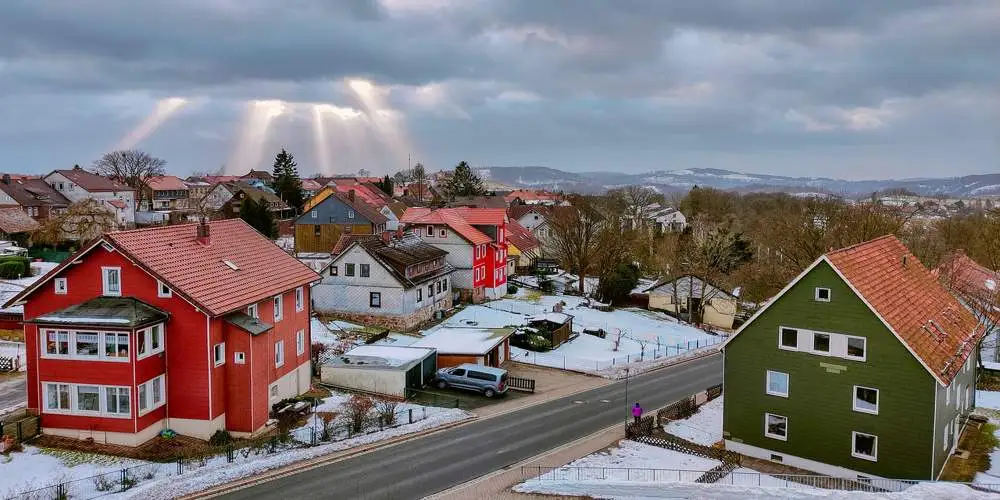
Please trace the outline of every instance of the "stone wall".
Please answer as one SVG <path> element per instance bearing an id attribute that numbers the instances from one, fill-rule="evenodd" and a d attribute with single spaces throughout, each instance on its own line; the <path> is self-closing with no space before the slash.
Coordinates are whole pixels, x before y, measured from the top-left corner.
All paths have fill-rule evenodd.
<path id="1" fill-rule="evenodd" d="M 402 315 L 385 314 L 381 315 L 366 313 L 334 312 L 332 315 L 342 320 L 367 326 L 378 326 L 397 331 L 407 331 L 415 329 L 422 324 L 432 319 L 435 310 L 446 310 L 452 307 L 451 294 L 446 294 L 444 298 L 429 306 L 421 308 L 410 314 Z"/>

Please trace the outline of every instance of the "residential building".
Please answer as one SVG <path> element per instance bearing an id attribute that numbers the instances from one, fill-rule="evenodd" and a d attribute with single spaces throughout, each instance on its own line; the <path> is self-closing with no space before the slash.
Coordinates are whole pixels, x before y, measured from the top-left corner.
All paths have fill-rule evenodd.
<path id="1" fill-rule="evenodd" d="M 243 181 L 236 182 L 224 182 L 215 185 L 203 199 L 202 206 L 207 209 L 214 211 L 224 218 L 230 218 L 239 217 L 240 208 L 244 200 L 251 199 L 258 203 L 266 203 L 272 213 L 279 219 L 290 215 L 294 210 L 272 192 L 257 188 Z"/>
<path id="2" fill-rule="evenodd" d="M 213 184 L 206 181 L 202 178 L 196 177 L 188 177 L 184 182 L 188 191 L 189 204 L 192 209 L 200 205 L 203 199 L 213 187 Z"/>
<path id="3" fill-rule="evenodd" d="M 447 261 L 455 268 L 454 287 L 458 289 L 463 300 L 479 302 L 487 298 L 497 298 L 506 294 L 507 262 L 507 241 L 506 228 L 507 218 L 503 209 L 450 208 L 432 209 L 411 206 L 404 214 L 401 223 L 426 242 L 448 252 Z"/>
<path id="4" fill-rule="evenodd" d="M 313 292 L 315 308 L 321 313 L 334 314 L 345 319 L 367 325 L 377 325 L 398 330 L 410 330 L 431 319 L 435 312 L 452 308 L 452 276 L 455 269 L 446 262 L 446 252 L 423 242 L 411 233 L 396 233 L 384 232 L 378 235 L 364 235 L 352 234 L 342 235 L 332 250 L 332 262 L 322 270 L 322 282 L 315 286 Z"/>
<path id="5" fill-rule="evenodd" d="M 189 187 L 183 180 L 175 176 L 155 176 L 147 180 L 141 209 L 145 211 L 188 209 Z"/>
<path id="6" fill-rule="evenodd" d="M 702 323 L 724 329 L 732 329 L 737 311 L 739 302 L 735 295 L 693 275 L 683 275 L 675 278 L 660 280 L 645 290 L 649 300 L 648 308 L 661 310 L 678 315 L 682 315 L 691 322 Z M 694 312 L 700 312 L 700 317 L 691 317 Z"/>
<path id="7" fill-rule="evenodd" d="M 30 216 L 23 209 L 16 207 L 0 207 L 0 238 L 7 240 L 14 239 L 18 241 L 27 241 L 30 237 L 29 233 L 36 230 L 40 227 L 38 222 Z M 15 236 L 21 236 L 16 239 Z"/>
<path id="8" fill-rule="evenodd" d="M 540 190 L 525 190 L 522 189 L 513 191 L 503 196 L 508 206 L 523 205 L 560 205 L 563 201 L 563 197 L 558 194 Z"/>
<path id="9" fill-rule="evenodd" d="M 15 206 L 21 208 L 27 215 L 40 222 L 44 222 L 55 216 L 65 212 L 70 203 L 69 200 L 40 178 L 20 179 L 14 179 L 8 174 L 4 174 L 0 180 L 0 206 L 5 207 Z"/>
<path id="10" fill-rule="evenodd" d="M 135 223 L 136 199 L 136 194 L 135 190 L 118 182 L 87 171 L 76 165 L 73 169 L 63 170 L 55 170 L 44 177 L 44 181 L 51 186 L 71 202 L 77 202 L 86 199 L 93 199 L 105 206 L 115 215 L 116 224 L 121 228 L 125 229 L 133 227 Z"/>
<path id="11" fill-rule="evenodd" d="M 509 277 L 516 274 L 528 274 L 534 267 L 536 262 L 541 256 L 541 245 L 537 238 L 523 226 L 514 220 L 509 220 L 507 224 L 508 254 L 508 262 L 507 273 Z"/>
<path id="12" fill-rule="evenodd" d="M 980 345 L 980 354 L 984 367 L 991 369 L 1000 369 L 1000 344 L 997 339 L 1000 335 L 1000 273 L 981 265 L 966 255 L 963 250 L 959 250 L 944 258 L 941 264 L 933 272 L 942 284 L 947 289 L 988 328 L 987 337 Z"/>
<path id="13" fill-rule="evenodd" d="M 206 440 L 220 429 L 241 437 L 255 436 L 268 429 L 271 404 L 306 392 L 310 386 L 310 287 L 319 277 L 239 219 L 106 233 L 12 298 L 3 307 L 23 305 L 27 356 L 27 409 L 40 415 L 42 433 L 128 446 L 140 445 L 165 429 Z"/>
<path id="14" fill-rule="evenodd" d="M 260 171 L 251 169 L 248 173 L 242 176 L 242 179 L 248 180 L 255 179 L 263 182 L 269 184 L 273 183 L 274 179 L 271 173 L 266 171 Z"/>
<path id="15" fill-rule="evenodd" d="M 674 207 L 662 206 L 656 202 L 645 207 L 645 213 L 648 222 L 661 233 L 672 232 L 680 232 L 685 230 L 687 226 L 686 216 Z"/>
<path id="16" fill-rule="evenodd" d="M 824 474 L 855 479 L 880 478 L 936 480 L 957 445 L 967 414 L 975 405 L 976 358 L 973 354 L 984 332 L 974 316 L 960 304 L 898 239 L 891 235 L 829 253 L 819 258 L 746 322 L 724 345 L 724 388 L 726 396 L 722 429 L 727 450 Z"/>
<path id="17" fill-rule="evenodd" d="M 319 183 L 316 179 L 307 178 L 302 180 L 302 186 L 303 194 L 306 199 L 312 198 L 316 194 L 323 188 L 323 185 Z"/>
<path id="18" fill-rule="evenodd" d="M 439 326 L 423 333 L 424 337 L 410 345 L 414 347 L 433 348 L 437 351 L 437 363 L 439 368 L 449 367 L 469 363 L 485 366 L 500 367 L 510 359 L 510 337 L 514 332 L 514 328 L 478 328 Z"/>
<path id="19" fill-rule="evenodd" d="M 302 213 L 295 221 L 295 252 L 330 252 L 343 234 L 378 234 L 385 231 L 388 219 L 377 209 L 365 202 L 352 190 L 345 193 L 325 188 L 317 196 L 307 202 Z"/>

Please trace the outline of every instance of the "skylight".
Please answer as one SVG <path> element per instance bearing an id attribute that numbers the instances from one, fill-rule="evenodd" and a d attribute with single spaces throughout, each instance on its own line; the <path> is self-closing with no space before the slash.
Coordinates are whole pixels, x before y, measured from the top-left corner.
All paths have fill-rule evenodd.
<path id="1" fill-rule="evenodd" d="M 229 260 L 223 260 L 223 263 L 229 267 L 231 269 L 235 271 L 239 271 L 239 267 L 233 262 Z"/>

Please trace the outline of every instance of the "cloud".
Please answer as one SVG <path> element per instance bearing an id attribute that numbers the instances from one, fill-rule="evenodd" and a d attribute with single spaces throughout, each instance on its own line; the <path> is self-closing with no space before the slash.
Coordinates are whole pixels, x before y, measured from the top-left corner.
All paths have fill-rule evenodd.
<path id="1" fill-rule="evenodd" d="M 0 145 L 22 169 L 39 172 L 74 163 L 85 164 L 134 130 L 164 98 L 181 97 L 192 102 L 142 137 L 138 145 L 162 157 L 180 174 L 234 161 L 267 163 L 275 146 L 293 150 L 304 173 L 327 169 L 389 171 L 404 167 L 410 155 L 432 168 L 445 168 L 464 158 L 477 164 L 539 164 L 579 171 L 597 169 L 634 171 L 704 166 L 796 175 L 890 176 L 945 175 L 996 170 L 999 78 L 1000 4 L 994 1 L 881 0 L 877 2 L 754 0 L 707 0 L 696 2 L 565 0 L 355 0 L 332 2 L 313 0 L 147 0 L 139 4 L 125 0 L 6 0 L 0 22 Z M 247 102 L 258 100 L 288 102 L 288 112 L 270 124 L 259 154 L 237 154 Z M 366 107 L 344 81 L 360 78 L 375 82 L 380 104 Z M 321 133 L 314 131 L 313 107 L 363 112 L 363 119 L 338 121 L 328 112 Z"/>

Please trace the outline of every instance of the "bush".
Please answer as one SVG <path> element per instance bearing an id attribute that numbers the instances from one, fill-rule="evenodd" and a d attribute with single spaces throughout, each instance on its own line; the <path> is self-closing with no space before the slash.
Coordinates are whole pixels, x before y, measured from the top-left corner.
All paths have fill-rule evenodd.
<path id="1" fill-rule="evenodd" d="M 373 399 L 367 396 L 355 394 L 348 400 L 344 414 L 349 419 L 352 433 L 359 433 L 363 431 L 367 422 L 370 413 L 374 406 Z"/>
<path id="2" fill-rule="evenodd" d="M 554 291 L 554 282 L 549 279 L 539 279 L 539 286 L 543 292 L 550 293 Z"/>
<path id="3" fill-rule="evenodd" d="M 223 446 L 231 443 L 233 439 L 229 432 L 223 429 L 219 429 L 210 437 L 209 443 L 214 446 Z"/>
<path id="4" fill-rule="evenodd" d="M 518 290 L 518 288 L 515 284 L 509 283 L 507 285 L 507 294 L 516 294 Z"/>
<path id="5" fill-rule="evenodd" d="M 18 257 L 13 259 L 7 259 L 0 261 L 0 278 L 7 279 L 17 279 L 27 276 L 30 268 L 27 259 Z"/>

